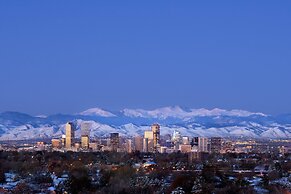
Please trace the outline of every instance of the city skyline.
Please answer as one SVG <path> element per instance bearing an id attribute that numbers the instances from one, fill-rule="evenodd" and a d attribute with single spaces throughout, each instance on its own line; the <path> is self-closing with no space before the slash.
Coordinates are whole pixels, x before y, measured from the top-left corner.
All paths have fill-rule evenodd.
<path id="1" fill-rule="evenodd" d="M 0 1 L 0 193 L 46 193 L 153 194 L 182 194 L 186 193 L 201 194 L 256 193 L 291 194 L 291 46 L 291 0 L 273 1 L 232 1 L 228 0 L 216 1 L 171 0 L 125 1 L 116 0 L 106 1 L 85 0 L 56 1 L 16 0 L 12 1 Z"/>
<path id="2" fill-rule="evenodd" d="M 76 1 L 64 2 L 42 2 L 2 1 L 0 5 L 0 89 L 1 93 L 0 112 L 9 111 L 25 112 L 33 115 L 63 113 L 75 113 L 91 107 L 105 107 L 111 110 L 118 110 L 124 108 L 138 108 L 151 109 L 158 107 L 178 105 L 183 107 L 237 109 L 274 114 L 291 113 L 290 105 L 291 92 L 289 88 L 290 78 L 291 15 L 289 9 L 291 1 L 282 1 L 278 3 L 272 1 L 256 2 L 233 2 L 223 1 L 210 3 L 186 1 L 182 3 L 171 1 L 153 2 L 155 1 L 122 3 L 117 1 L 113 3 L 92 1 L 81 3 Z"/>

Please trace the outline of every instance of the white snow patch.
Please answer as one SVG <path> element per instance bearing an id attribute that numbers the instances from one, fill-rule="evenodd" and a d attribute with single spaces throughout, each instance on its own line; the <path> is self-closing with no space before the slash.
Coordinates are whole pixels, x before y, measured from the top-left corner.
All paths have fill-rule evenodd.
<path id="1" fill-rule="evenodd" d="M 109 117 L 113 117 L 117 116 L 112 113 L 104 110 L 100 108 L 91 108 L 87 110 L 80 113 L 78 114 L 85 116 L 94 116 Z"/>
<path id="2" fill-rule="evenodd" d="M 219 109 L 217 108 L 210 110 L 204 108 L 200 109 L 190 109 L 190 111 L 186 111 L 182 109 L 182 108 L 178 106 L 173 106 L 175 107 L 165 107 L 152 110 L 136 109 L 125 109 L 121 111 L 125 116 L 132 117 L 154 118 L 158 118 L 165 119 L 169 117 L 184 119 L 201 116 L 228 116 L 245 117 L 252 116 L 250 115 L 266 116 L 268 116 L 262 113 L 255 113 L 247 111 L 241 110 L 236 110 L 236 109 L 228 111 L 228 110 Z"/>

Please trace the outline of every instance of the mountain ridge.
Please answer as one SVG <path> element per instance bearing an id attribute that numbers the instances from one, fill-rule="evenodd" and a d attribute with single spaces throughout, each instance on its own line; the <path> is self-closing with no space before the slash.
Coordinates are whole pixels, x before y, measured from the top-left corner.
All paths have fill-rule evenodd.
<path id="1" fill-rule="evenodd" d="M 143 131 L 149 129 L 150 125 L 157 122 L 161 125 L 161 134 L 171 134 L 175 130 L 180 131 L 182 135 L 199 136 L 243 137 L 264 138 L 291 138 L 291 119 L 290 114 L 279 116 L 274 116 L 235 109 L 231 110 L 226 110 L 217 108 L 208 110 L 204 108 L 198 109 L 185 109 L 175 105 L 170 107 L 163 107 L 151 110 L 139 109 L 125 109 L 113 112 L 99 108 L 91 108 L 76 114 L 57 114 L 45 116 L 33 116 L 23 113 L 9 111 L 0 113 L 0 140 L 17 140 L 39 138 L 47 138 L 60 137 L 64 132 L 64 124 L 68 121 L 74 121 L 77 126 L 76 134 L 79 134 L 80 126 L 83 121 L 90 121 L 92 126 L 91 137 L 105 136 L 112 132 L 118 132 L 122 135 L 134 136 L 135 135 L 142 135 Z"/>

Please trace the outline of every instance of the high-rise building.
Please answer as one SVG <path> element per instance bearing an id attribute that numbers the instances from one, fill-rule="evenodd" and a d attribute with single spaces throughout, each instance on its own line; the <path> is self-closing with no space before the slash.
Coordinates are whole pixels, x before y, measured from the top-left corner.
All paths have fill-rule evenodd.
<path id="1" fill-rule="evenodd" d="M 185 136 L 183 136 L 182 139 L 182 144 L 185 145 L 190 145 L 189 137 Z"/>
<path id="2" fill-rule="evenodd" d="M 172 142 L 174 150 L 177 150 L 175 151 L 179 150 L 179 146 L 182 142 L 182 140 L 181 133 L 178 131 L 174 130 L 172 137 Z"/>
<path id="3" fill-rule="evenodd" d="M 198 146 L 198 137 L 194 137 L 191 139 L 191 143 L 190 143 L 192 147 L 194 146 Z"/>
<path id="4" fill-rule="evenodd" d="M 149 148 L 148 143 L 149 139 L 148 138 L 144 138 L 143 141 L 143 152 L 147 152 L 145 153 L 149 152 Z"/>
<path id="5" fill-rule="evenodd" d="M 62 135 L 61 140 L 61 147 L 64 148 L 65 148 L 66 144 L 65 145 L 66 139 L 66 135 Z"/>
<path id="6" fill-rule="evenodd" d="M 136 136 L 135 138 L 134 136 L 133 142 L 134 146 L 134 150 L 137 151 L 138 151 L 142 152 L 143 150 L 143 138 L 140 136 Z"/>
<path id="7" fill-rule="evenodd" d="M 201 152 L 209 152 L 209 147 L 208 138 L 204 137 L 198 137 L 198 151 Z"/>
<path id="8" fill-rule="evenodd" d="M 160 126 L 157 124 L 153 124 L 151 128 L 153 133 L 153 151 L 156 152 L 157 152 L 160 146 Z"/>
<path id="9" fill-rule="evenodd" d="M 111 133 L 110 136 L 110 146 L 111 150 L 116 152 L 119 147 L 119 133 Z"/>
<path id="10" fill-rule="evenodd" d="M 68 122 L 67 124 L 66 122 L 65 128 L 66 138 L 65 145 L 66 149 L 71 149 L 74 144 L 74 140 L 75 128 L 74 124 L 72 122 Z"/>
<path id="11" fill-rule="evenodd" d="M 81 125 L 81 147 L 84 149 L 88 149 L 89 147 L 90 140 L 89 136 L 90 134 L 90 130 L 91 124 L 88 122 L 83 122 Z"/>
<path id="12" fill-rule="evenodd" d="M 153 152 L 154 150 L 154 136 L 153 131 L 145 131 L 144 134 L 144 142 L 143 146 L 145 147 L 146 145 L 147 149 L 146 149 L 147 151 L 145 152 Z M 146 142 L 147 142 L 145 145 L 145 139 L 147 139 Z"/>
<path id="13" fill-rule="evenodd" d="M 220 137 L 211 137 L 210 142 L 210 149 L 212 153 L 220 153 L 220 152 L 222 148 L 222 138 Z"/>
<path id="14" fill-rule="evenodd" d="M 81 136 L 90 136 L 90 132 L 91 124 L 90 122 L 85 122 L 87 121 L 81 123 Z"/>
<path id="15" fill-rule="evenodd" d="M 153 131 L 144 131 L 144 138 L 147 138 L 153 140 L 154 136 Z"/>
<path id="16" fill-rule="evenodd" d="M 127 153 L 132 153 L 132 140 L 131 139 L 127 139 L 125 142 L 125 149 Z"/>
<path id="17" fill-rule="evenodd" d="M 176 143 L 180 144 L 182 140 L 181 133 L 178 131 L 174 130 L 172 137 L 172 142 L 175 144 Z"/>
<path id="18" fill-rule="evenodd" d="M 87 136 L 81 136 L 81 148 L 84 149 L 89 149 L 89 137 Z"/>

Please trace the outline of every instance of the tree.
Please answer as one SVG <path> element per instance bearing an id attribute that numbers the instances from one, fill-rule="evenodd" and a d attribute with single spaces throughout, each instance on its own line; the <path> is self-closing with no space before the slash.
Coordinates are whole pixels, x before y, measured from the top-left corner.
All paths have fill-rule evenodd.
<path id="1" fill-rule="evenodd" d="M 26 194 L 33 193 L 30 187 L 25 183 L 19 183 L 12 192 L 14 194 Z"/>
<path id="2" fill-rule="evenodd" d="M 70 171 L 69 175 L 69 182 L 68 180 L 69 188 L 71 193 L 78 193 L 84 190 L 86 190 L 90 189 L 91 185 L 91 180 L 89 176 L 88 169 L 86 168 L 82 165 L 73 165 L 73 167 Z"/>
<path id="3" fill-rule="evenodd" d="M 5 176 L 3 169 L 0 169 L 0 183 L 4 183 L 6 181 Z"/>

